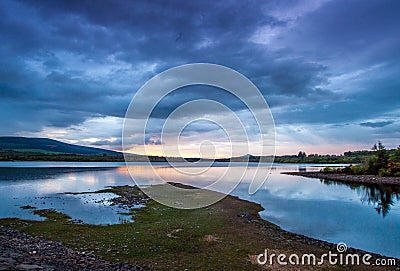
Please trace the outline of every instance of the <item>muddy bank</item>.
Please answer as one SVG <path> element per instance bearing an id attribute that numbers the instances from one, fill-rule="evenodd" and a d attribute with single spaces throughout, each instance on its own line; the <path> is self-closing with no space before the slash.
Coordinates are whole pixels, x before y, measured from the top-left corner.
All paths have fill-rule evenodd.
<path id="1" fill-rule="evenodd" d="M 400 177 L 382 177 L 370 175 L 355 175 L 339 174 L 333 173 L 311 172 L 282 172 L 282 174 L 293 175 L 307 177 L 312 178 L 316 178 L 330 180 L 347 183 L 370 184 L 398 185 L 400 186 Z"/>

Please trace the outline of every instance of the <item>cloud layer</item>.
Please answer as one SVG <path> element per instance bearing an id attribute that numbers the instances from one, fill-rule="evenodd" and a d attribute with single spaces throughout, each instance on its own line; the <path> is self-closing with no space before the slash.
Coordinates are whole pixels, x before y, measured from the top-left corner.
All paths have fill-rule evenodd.
<path id="1" fill-rule="evenodd" d="M 277 128 L 278 153 L 296 152 L 301 149 L 310 152 L 341 152 L 348 148 L 355 148 L 372 145 L 378 138 L 390 147 L 398 146 L 400 135 L 400 19 L 398 15 L 399 1 L 288 1 L 167 1 L 41 1 L 0 1 L 0 135 L 47 136 L 76 143 L 120 149 L 122 119 L 133 95 L 148 79 L 160 72 L 177 65 L 196 62 L 207 62 L 225 65 L 242 73 L 253 81 L 264 95 L 272 110 Z M 154 116 L 160 118 L 184 102 L 199 97 L 223 101 L 235 112 L 242 112 L 242 105 L 226 93 L 195 87 L 170 94 L 160 105 Z M 190 126 L 186 132 L 192 142 L 207 137 L 212 139 L 214 124 L 203 124 Z M 163 144 L 155 134 L 147 139 L 153 145 Z"/>

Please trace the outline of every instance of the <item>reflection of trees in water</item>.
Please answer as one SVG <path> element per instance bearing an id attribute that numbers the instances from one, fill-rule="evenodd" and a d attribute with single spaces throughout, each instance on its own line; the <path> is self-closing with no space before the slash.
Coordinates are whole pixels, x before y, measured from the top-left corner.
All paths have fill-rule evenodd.
<path id="1" fill-rule="evenodd" d="M 116 168 L 110 167 L 46 167 L 48 168 L 42 167 L 34 167 L 30 168 L 16 167 L 0 167 L 0 181 L 3 180 L 19 181 L 22 180 L 40 180 L 44 179 L 55 178 L 61 175 L 65 174 L 81 172 L 90 171 L 111 170 Z"/>
<path id="2" fill-rule="evenodd" d="M 334 181 L 322 179 L 321 182 L 327 185 L 345 185 L 349 187 L 353 190 L 356 190 L 363 204 L 373 205 L 378 214 L 380 214 L 384 217 L 388 214 L 392 206 L 395 202 L 400 200 L 400 187 L 387 185 L 369 184 L 362 185 L 360 184 L 350 184 Z"/>
<path id="3" fill-rule="evenodd" d="M 393 187 L 387 186 L 381 186 L 377 185 L 373 186 L 362 186 L 356 187 L 357 193 L 361 195 L 361 199 L 362 203 L 366 203 L 374 205 L 375 210 L 384 217 L 389 213 L 391 207 L 394 203 L 394 199 L 399 200 L 399 189 L 393 189 Z"/>

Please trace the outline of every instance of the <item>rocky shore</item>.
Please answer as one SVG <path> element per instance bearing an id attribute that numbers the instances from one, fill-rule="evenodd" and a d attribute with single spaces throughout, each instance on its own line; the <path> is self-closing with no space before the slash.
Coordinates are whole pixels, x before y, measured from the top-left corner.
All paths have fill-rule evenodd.
<path id="1" fill-rule="evenodd" d="M 41 237 L 35 237 L 22 232 L 5 227 L 0 226 L 0 270 L 40 270 L 44 271 L 57 270 L 81 271 L 82 270 L 104 271 L 109 270 L 133 270 L 131 271 L 148 270 L 138 266 L 126 263 L 122 263 L 110 262 L 102 259 L 89 252 L 73 250 L 65 246 L 60 242 L 49 241 Z"/>
<path id="2" fill-rule="evenodd" d="M 346 183 L 371 184 L 397 185 L 400 185 L 400 177 L 384 177 L 369 175 L 355 175 L 339 174 L 333 173 L 311 172 L 282 172 L 282 174 L 301 176 L 305 177 L 323 179 L 341 182 Z"/>

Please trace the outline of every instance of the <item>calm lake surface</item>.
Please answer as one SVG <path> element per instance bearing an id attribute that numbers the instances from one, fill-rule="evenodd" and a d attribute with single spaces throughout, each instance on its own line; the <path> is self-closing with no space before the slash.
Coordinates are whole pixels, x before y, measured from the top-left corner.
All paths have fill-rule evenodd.
<path id="1" fill-rule="evenodd" d="M 281 174 L 280 172 L 304 170 L 311 171 L 320 169 L 321 165 L 276 164 L 272 169 L 268 180 L 258 192 L 250 196 L 248 190 L 250 180 L 255 168 L 249 167 L 242 181 L 231 194 L 261 204 L 265 210 L 260 213 L 261 217 L 280 226 L 286 230 L 337 243 L 344 242 L 349 246 L 389 256 L 400 257 L 400 189 L 393 187 L 383 187 L 343 184 L 321 180 Z M 52 208 L 67 214 L 77 221 L 94 224 L 111 224 L 132 221 L 130 217 L 123 214 L 127 210 L 111 205 L 109 199 L 116 196 L 109 193 L 74 195 L 62 193 L 95 191 L 109 186 L 134 184 L 124 163 L 27 162 L 0 162 L 0 218 L 13 217 L 40 220 L 44 219 L 34 214 L 32 210 L 19 208 L 28 204 L 39 209 Z M 165 163 L 158 163 L 153 165 L 157 174 L 171 181 L 184 183 L 200 187 L 213 183 L 218 177 L 226 171 L 226 166 L 222 163 L 208 169 L 205 173 L 184 178 Z M 135 181 L 141 184 L 153 184 L 158 182 L 151 167 L 134 162 L 130 167 Z M 241 163 L 236 165 L 238 172 L 243 170 Z"/>

